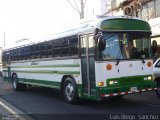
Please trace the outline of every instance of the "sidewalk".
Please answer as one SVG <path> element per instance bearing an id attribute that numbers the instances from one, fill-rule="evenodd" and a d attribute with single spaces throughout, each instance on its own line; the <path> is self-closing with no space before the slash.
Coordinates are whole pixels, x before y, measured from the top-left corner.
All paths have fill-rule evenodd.
<path id="1" fill-rule="evenodd" d="M 0 102 L 0 114 L 3 115 L 10 114 L 10 113 L 6 108 L 5 110 L 4 106 L 1 105 L 1 100 Z M 0 119 L 1 120 L 1 117 Z"/>
<path id="2" fill-rule="evenodd" d="M 33 120 L 33 119 L 26 115 L 25 114 L 25 113 L 16 108 L 2 98 L 1 96 L 12 93 L 13 92 L 14 92 L 13 88 L 11 83 L 7 81 L 4 81 L 1 77 L 0 79 L 0 120 Z"/>
<path id="3" fill-rule="evenodd" d="M 8 81 L 4 81 L 2 77 L 0 77 L 0 96 L 1 96 L 8 93 L 13 91 L 12 84 Z"/>
<path id="4" fill-rule="evenodd" d="M 0 97 L 1 99 L 1 95 L 2 96 L 11 92 L 12 91 L 12 87 L 11 83 L 7 82 L 8 81 L 3 81 L 2 77 L 0 77 Z M 2 102 L 0 98 L 0 113 L 1 114 L 9 114 L 10 112 L 3 107 L 3 103 Z"/>
<path id="5" fill-rule="evenodd" d="M 3 80 L 0 76 L 0 120 L 11 120 L 9 119 L 17 120 L 16 117 L 13 116 L 11 112 L 11 110 L 10 112 L 8 107 L 8 105 L 7 107 L 4 103 L 4 101 L 5 100 L 1 99 L 1 95 L 2 96 L 11 92 L 12 90 L 12 85 L 6 81 L 3 81 Z"/>
<path id="6" fill-rule="evenodd" d="M 14 114 L 10 111 L 8 109 L 10 108 L 8 107 L 4 104 L 3 103 L 0 98 L 0 120 L 20 120 L 18 115 Z"/>

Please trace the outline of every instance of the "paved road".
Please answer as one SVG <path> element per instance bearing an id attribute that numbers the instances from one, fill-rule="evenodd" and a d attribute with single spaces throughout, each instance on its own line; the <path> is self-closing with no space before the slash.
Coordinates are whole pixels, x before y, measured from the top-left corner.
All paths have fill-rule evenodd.
<path id="1" fill-rule="evenodd" d="M 44 88 L 38 87 L 32 87 L 23 92 L 17 92 L 13 91 L 11 84 L 7 82 L 0 80 L 0 97 L 2 98 L 14 106 L 35 119 L 40 120 L 45 118 L 42 117 L 48 116 L 53 117 L 60 120 L 59 116 L 70 119 L 71 118 L 67 116 L 73 116 L 77 117 L 77 115 L 81 116 L 82 118 L 86 116 L 84 115 L 94 116 L 93 118 L 91 119 L 97 119 L 95 116 L 108 115 L 111 114 L 117 115 L 120 114 L 138 114 L 136 115 L 143 114 L 158 114 L 159 120 L 160 118 L 160 98 L 158 98 L 154 91 L 141 94 L 130 95 L 126 96 L 121 99 L 108 99 L 104 101 L 100 102 L 93 101 L 87 100 L 82 100 L 82 102 L 78 105 L 71 105 L 63 101 L 63 100 L 59 94 L 59 91 L 51 89 Z M 45 120 L 47 120 L 46 117 Z"/>

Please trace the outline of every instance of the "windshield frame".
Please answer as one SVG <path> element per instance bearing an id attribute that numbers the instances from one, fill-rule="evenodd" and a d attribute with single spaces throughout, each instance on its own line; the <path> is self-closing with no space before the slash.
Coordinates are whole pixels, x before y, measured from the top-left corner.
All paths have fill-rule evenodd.
<path id="1" fill-rule="evenodd" d="M 149 51 L 147 54 L 148 54 L 148 56 L 143 58 L 144 57 L 134 58 L 126 58 L 128 57 L 124 58 L 125 57 L 120 58 L 117 53 L 117 57 L 112 59 L 102 59 L 98 57 L 98 51 L 99 53 L 98 49 L 97 45 L 98 47 L 98 40 L 96 40 L 95 44 L 96 42 L 95 48 L 96 46 L 96 53 L 95 57 L 96 55 L 96 60 L 99 61 L 106 61 L 121 60 L 138 60 L 142 59 L 140 60 L 146 59 L 150 59 L 152 58 L 151 43 L 151 35 L 150 37 L 151 33 L 150 31 L 145 32 L 143 31 L 119 31 L 121 32 L 117 31 L 102 31 L 103 36 L 105 36 L 105 34 L 112 34 L 116 35 L 117 33 L 117 35 L 121 34 L 125 34 L 130 35 L 132 34 L 136 36 L 137 34 L 137 36 L 139 35 L 141 37 L 146 38 L 146 39 L 148 43 L 148 47 L 147 47 Z M 121 51 L 120 47 L 119 50 Z M 118 41 L 120 41 L 119 38 Z M 141 40 L 136 40 L 139 41 Z M 143 39 L 142 41 L 144 41 Z"/>

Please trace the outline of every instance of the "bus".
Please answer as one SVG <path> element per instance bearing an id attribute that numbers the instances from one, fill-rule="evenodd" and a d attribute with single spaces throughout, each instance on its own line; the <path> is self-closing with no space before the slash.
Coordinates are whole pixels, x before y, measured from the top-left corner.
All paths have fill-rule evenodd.
<path id="1" fill-rule="evenodd" d="M 75 27 L 49 37 L 40 42 L 27 44 L 5 49 L 3 51 L 3 78 L 10 78 L 12 82 L 15 91 L 25 90 L 29 86 L 39 86 L 59 89 L 65 100 L 69 103 L 76 103 L 81 98 L 83 98 L 100 101 L 108 97 L 117 97 L 131 94 L 157 90 L 156 81 L 154 81 L 153 70 L 153 64 L 152 55 L 156 48 L 155 44 L 151 46 L 151 29 L 149 25 L 146 21 L 137 18 L 126 16 L 117 16 L 113 17 L 105 17 L 101 18 L 81 24 Z M 132 55 L 128 44 L 132 44 L 136 50 Z"/>

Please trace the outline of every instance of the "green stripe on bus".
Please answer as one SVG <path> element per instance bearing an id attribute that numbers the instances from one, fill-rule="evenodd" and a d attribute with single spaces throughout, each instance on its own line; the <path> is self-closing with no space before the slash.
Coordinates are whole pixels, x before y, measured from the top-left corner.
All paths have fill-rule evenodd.
<path id="1" fill-rule="evenodd" d="M 106 80 L 107 86 L 108 87 L 112 87 L 119 86 L 137 84 L 145 82 L 153 81 L 153 78 L 151 74 L 150 75 L 146 75 L 134 76 L 123 77 L 117 78 L 108 79 Z M 115 81 L 115 80 L 119 82 L 116 84 L 111 84 L 110 86 L 109 81 Z M 152 77 L 152 80 L 144 80 L 144 77 L 150 77 L 148 76 Z"/>
<path id="2" fill-rule="evenodd" d="M 42 86 L 51 87 L 55 88 L 56 86 L 56 88 L 60 88 L 60 82 L 49 81 L 43 80 L 27 79 L 19 78 L 18 79 L 20 83 L 30 84 Z"/>
<path id="3" fill-rule="evenodd" d="M 51 65 L 37 66 L 36 65 L 30 66 L 11 66 L 11 68 L 45 68 L 58 67 L 81 67 L 77 64 L 68 65 L 60 64 L 58 65 Z"/>
<path id="4" fill-rule="evenodd" d="M 54 88 L 59 88 L 60 90 L 61 82 L 50 81 L 44 80 L 31 79 L 27 79 L 19 78 L 18 77 L 19 83 L 30 84 L 34 85 L 43 86 Z M 81 84 L 77 84 L 77 88 L 81 95 L 82 93 L 81 94 L 82 90 L 81 92 L 82 88 L 82 85 Z"/>
<path id="5" fill-rule="evenodd" d="M 80 71 L 22 71 L 18 70 L 20 71 L 17 70 L 16 71 L 12 71 L 10 72 L 21 73 L 31 73 L 44 74 L 80 74 Z"/>

